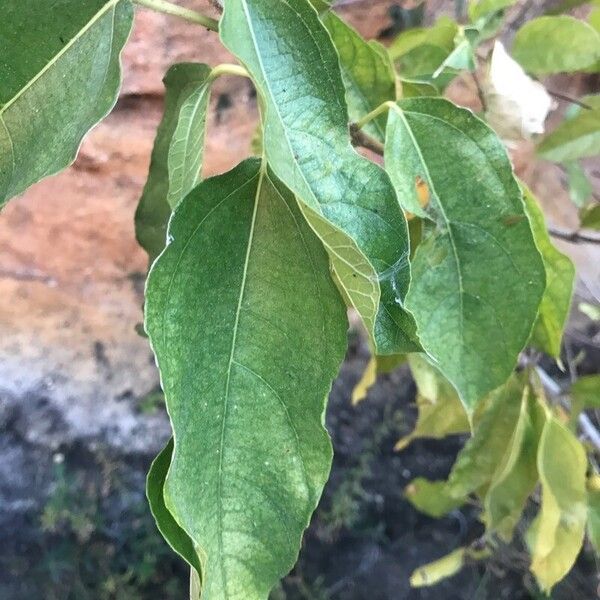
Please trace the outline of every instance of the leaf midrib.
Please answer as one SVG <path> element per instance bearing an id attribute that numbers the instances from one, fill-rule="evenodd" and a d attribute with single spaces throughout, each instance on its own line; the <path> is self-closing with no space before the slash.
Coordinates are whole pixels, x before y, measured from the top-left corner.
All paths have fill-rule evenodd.
<path id="1" fill-rule="evenodd" d="M 225 387 L 223 398 L 223 412 L 219 451 L 219 460 L 217 490 L 218 520 L 218 533 L 219 561 L 224 589 L 227 594 L 227 576 L 223 558 L 223 509 L 221 500 L 222 494 L 223 470 L 223 458 L 225 443 L 225 435 L 229 400 L 229 392 L 232 368 L 235 361 L 234 356 L 236 347 L 242 303 L 245 293 L 248 270 L 252 248 L 260 195 L 262 190 L 263 182 L 266 175 L 266 165 L 263 159 L 258 176 L 259 178 L 255 195 L 253 211 L 249 233 L 240 288 L 233 329 L 230 354 L 228 363 Z"/>
<path id="2" fill-rule="evenodd" d="M 63 48 L 31 79 L 5 104 L 0 109 L 0 117 L 29 89 L 47 72 L 81 39 L 86 32 L 92 28 L 95 23 L 107 13 L 109 9 L 114 9 L 121 0 L 109 0 Z"/>

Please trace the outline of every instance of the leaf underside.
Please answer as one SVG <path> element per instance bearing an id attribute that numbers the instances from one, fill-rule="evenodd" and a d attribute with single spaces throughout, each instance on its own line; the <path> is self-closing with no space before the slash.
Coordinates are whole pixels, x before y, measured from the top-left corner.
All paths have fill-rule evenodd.
<path id="1" fill-rule="evenodd" d="M 414 321 L 402 306 L 410 278 L 408 233 L 405 220 L 388 177 L 381 168 L 355 152 L 350 143 L 347 109 L 338 56 L 328 33 L 308 0 L 298 0 L 291 5 L 285 1 L 273 3 L 269 0 L 228 0 L 219 26 L 222 42 L 249 70 L 265 106 L 264 142 L 267 159 L 274 172 L 321 221 L 315 232 L 324 240 L 338 278 L 352 304 L 356 307 L 368 326 L 377 354 L 390 354 L 419 349 L 414 333 Z M 345 269 L 339 265 L 347 263 L 348 257 L 327 245 L 327 238 L 336 237 L 336 247 L 349 246 L 352 253 L 358 255 L 359 268 Z M 357 277 L 361 279 L 359 290 L 355 289 Z"/>
<path id="2" fill-rule="evenodd" d="M 158 129 L 153 148 L 148 178 L 135 215 L 136 235 L 140 245 L 148 252 L 150 265 L 165 246 L 168 221 L 172 211 L 199 180 L 203 157 L 206 115 L 210 92 L 210 67 L 204 64 L 182 63 L 171 66 L 164 79 L 166 89 L 164 114 Z"/>

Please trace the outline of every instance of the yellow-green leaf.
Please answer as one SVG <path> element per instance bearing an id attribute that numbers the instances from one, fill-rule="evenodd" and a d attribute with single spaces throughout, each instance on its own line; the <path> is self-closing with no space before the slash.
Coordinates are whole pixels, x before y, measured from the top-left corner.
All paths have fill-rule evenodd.
<path id="1" fill-rule="evenodd" d="M 420 477 L 413 479 L 405 489 L 404 493 L 406 498 L 415 508 L 424 513 L 437 519 L 460 506 L 464 503 L 464 498 L 455 498 L 448 493 L 447 481 L 443 480 L 431 481 Z"/>
<path id="2" fill-rule="evenodd" d="M 421 587 L 433 585 L 444 579 L 456 574 L 461 570 L 465 563 L 465 548 L 458 548 L 442 558 L 420 567 L 413 572 L 410 578 L 410 583 L 412 587 Z"/>
<path id="3" fill-rule="evenodd" d="M 456 392 L 451 384 L 431 363 L 421 356 L 416 354 L 410 354 L 408 360 L 418 391 L 417 399 L 418 415 L 416 426 L 412 432 L 398 441 L 395 446 L 395 450 L 403 450 L 413 439 L 425 437 L 440 439 L 448 435 L 470 432 L 470 426 L 468 416 Z"/>
<path id="4" fill-rule="evenodd" d="M 569 315 L 575 279 L 575 268 L 570 258 L 558 250 L 552 242 L 547 230 L 544 216 L 541 209 L 529 189 L 524 188 L 524 200 L 536 244 L 541 254 L 544 263 L 546 274 L 546 288 L 542 297 L 530 340 L 530 344 L 556 358 L 560 357 L 560 352 L 564 328 Z"/>
<path id="5" fill-rule="evenodd" d="M 538 480 L 536 458 L 539 439 L 543 425 L 543 410 L 531 393 L 527 385 L 523 392 L 519 418 L 514 431 L 507 443 L 506 453 L 498 467 L 485 497 L 486 527 L 488 531 L 494 531 L 507 542 L 511 540 L 514 528 L 520 518 L 528 497 L 534 489 Z"/>
<path id="6" fill-rule="evenodd" d="M 570 431 L 549 412 L 542 434 L 537 455 L 537 465 L 542 487 L 542 501 L 541 508 L 528 533 L 528 542 L 532 557 L 531 568 L 542 590 L 548 593 L 571 569 L 582 546 L 587 516 L 586 489 L 586 477 L 587 461 L 584 448 L 571 431 Z"/>
<path id="7" fill-rule="evenodd" d="M 356 405 L 367 397 L 369 389 L 376 383 L 378 375 L 392 372 L 400 365 L 406 362 L 406 355 L 387 355 L 385 356 L 372 356 L 368 362 L 359 381 L 355 386 L 352 393 L 351 398 L 352 405 Z"/>

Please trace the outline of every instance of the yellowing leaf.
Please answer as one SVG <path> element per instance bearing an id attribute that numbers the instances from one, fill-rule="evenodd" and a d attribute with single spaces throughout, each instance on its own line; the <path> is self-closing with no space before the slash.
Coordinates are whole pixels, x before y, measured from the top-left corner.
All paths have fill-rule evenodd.
<path id="1" fill-rule="evenodd" d="M 466 548 L 459 548 L 440 559 L 420 567 L 414 571 L 410 578 L 410 583 L 412 587 L 418 587 L 429 586 L 455 574 L 464 566 Z"/>
<path id="2" fill-rule="evenodd" d="M 542 590 L 549 593 L 554 585 L 566 575 L 573 565 L 581 548 L 587 516 L 585 475 L 587 466 L 586 454 L 582 445 L 571 432 L 554 417 L 549 414 L 541 436 L 537 459 L 537 465 L 542 487 L 542 503 L 541 508 L 528 533 L 528 541 L 532 556 L 531 570 L 535 575 Z"/>
<path id="3" fill-rule="evenodd" d="M 437 519 L 465 503 L 463 498 L 458 499 L 454 498 L 448 494 L 447 486 L 447 482 L 444 480 L 431 481 L 420 477 L 414 479 L 405 489 L 404 493 L 406 498 L 415 508 L 424 513 Z"/>
<path id="4" fill-rule="evenodd" d="M 536 200 L 529 190 L 525 188 L 524 193 L 525 208 L 530 221 L 536 244 L 543 260 L 546 273 L 546 287 L 538 311 L 538 315 L 531 335 L 530 344 L 554 357 L 559 357 L 564 328 L 570 311 L 575 275 L 575 268 L 570 258 L 558 250 L 552 242 L 547 230 L 543 213 Z"/>
<path id="5" fill-rule="evenodd" d="M 587 530 L 587 534 L 590 541 L 595 550 L 596 554 L 600 556 L 600 476 L 596 475 L 588 479 L 588 507 Z"/>
<path id="6" fill-rule="evenodd" d="M 354 388 L 352 394 L 351 399 L 352 405 L 356 405 L 367 397 L 369 389 L 376 383 L 377 375 L 391 372 L 406 360 L 405 355 L 395 354 L 396 355 L 378 356 L 373 356 L 368 362 L 361 378 Z"/>
<path id="7" fill-rule="evenodd" d="M 515 429 L 508 443 L 506 452 L 495 474 L 485 498 L 486 521 L 487 529 L 497 532 L 502 539 L 509 543 L 515 526 L 519 520 L 527 499 L 534 489 L 538 479 L 536 460 L 537 448 L 543 422 L 543 409 L 531 395 L 528 387 L 524 388 L 519 418 Z"/>
<path id="8" fill-rule="evenodd" d="M 400 439 L 395 446 L 395 450 L 401 450 L 408 446 L 412 440 L 422 437 L 426 437 L 439 439 L 452 434 L 465 433 L 470 431 L 469 421 L 465 410 L 456 392 L 448 380 L 432 365 L 418 354 L 410 354 L 409 359 L 410 367 L 418 389 L 417 401 L 419 414 L 415 428 L 410 434 Z"/>
<path id="9" fill-rule="evenodd" d="M 456 498 L 464 497 L 488 485 L 502 460 L 506 450 L 507 442 L 515 429 L 519 416 L 524 385 L 521 377 L 513 376 L 505 385 L 491 393 L 488 402 L 475 429 L 474 435 L 466 444 L 459 454 L 448 479 L 449 493 Z"/>

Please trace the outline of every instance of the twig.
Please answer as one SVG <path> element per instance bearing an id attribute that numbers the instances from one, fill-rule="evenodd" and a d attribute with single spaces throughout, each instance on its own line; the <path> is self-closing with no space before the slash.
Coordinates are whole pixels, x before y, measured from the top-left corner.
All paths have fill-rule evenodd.
<path id="1" fill-rule="evenodd" d="M 579 243 L 600 244 L 600 237 L 596 237 L 583 234 L 578 231 L 571 231 L 571 232 L 559 230 L 549 227 L 548 231 L 551 236 L 572 243 Z"/>
<path id="2" fill-rule="evenodd" d="M 183 19 L 200 25 L 212 31 L 218 31 L 219 26 L 218 21 L 205 15 L 196 11 L 185 8 L 164 0 L 134 0 L 135 3 L 155 11 L 178 17 Z"/>
<path id="3" fill-rule="evenodd" d="M 372 151 L 380 156 L 384 156 L 384 147 L 382 143 L 362 131 L 357 124 L 352 123 L 349 128 L 351 137 L 352 144 L 355 146 L 360 146 Z"/>
<path id="4" fill-rule="evenodd" d="M 476 86 L 478 96 L 484 112 L 488 111 L 487 110 L 487 104 L 481 83 L 479 77 L 474 70 L 471 74 Z"/>
<path id="5" fill-rule="evenodd" d="M 553 91 L 546 87 L 548 94 L 554 97 L 577 105 L 581 107 L 590 110 L 594 108 L 588 104 L 570 96 L 557 92 Z"/>
<path id="6" fill-rule="evenodd" d="M 578 422 L 584 434 L 595 447 L 596 449 L 600 451 L 600 433 L 586 414 L 583 411 L 578 418 Z M 545 371 L 538 365 L 535 365 L 535 369 L 539 376 L 542 383 L 549 393 L 554 396 L 559 397 L 565 395 L 560 385 Z"/>

